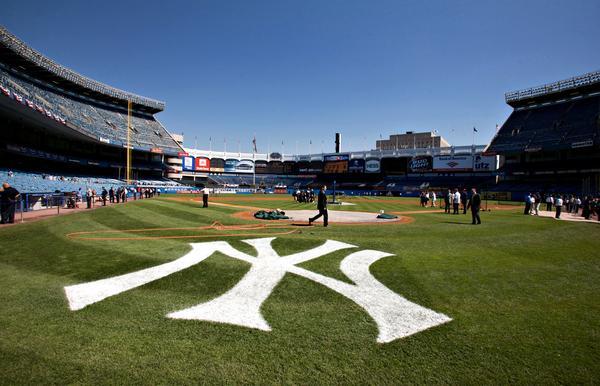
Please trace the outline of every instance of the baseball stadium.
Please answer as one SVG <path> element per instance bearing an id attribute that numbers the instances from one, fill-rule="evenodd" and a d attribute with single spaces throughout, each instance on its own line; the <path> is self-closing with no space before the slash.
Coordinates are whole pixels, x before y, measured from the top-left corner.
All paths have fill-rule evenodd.
<path id="1" fill-rule="evenodd" d="M 252 146 L 251 152 L 216 149 L 214 132 L 207 146 L 189 145 L 189 138 L 158 120 L 167 103 L 110 86 L 54 61 L 54 52 L 36 50 L 8 29 L 0 26 L 0 180 L 3 184 L 0 273 L 0 384 L 509 384 L 594 384 L 600 381 L 600 89 L 600 70 L 574 75 L 566 79 L 549 79 L 542 85 L 506 92 L 503 100 L 511 110 L 488 143 L 452 145 L 436 131 L 402 131 L 385 138 L 373 135 L 374 148 L 345 151 L 344 130 L 331 129 L 326 148 L 307 152 L 264 151 L 253 132 L 241 133 L 237 140 Z"/>

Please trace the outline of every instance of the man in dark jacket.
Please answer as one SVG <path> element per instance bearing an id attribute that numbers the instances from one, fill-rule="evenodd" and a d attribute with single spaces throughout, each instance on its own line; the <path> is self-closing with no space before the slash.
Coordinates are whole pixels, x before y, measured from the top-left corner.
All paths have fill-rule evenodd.
<path id="1" fill-rule="evenodd" d="M 108 192 L 107 191 L 104 186 L 102 189 L 101 196 L 103 204 L 103 206 L 106 206 Z"/>
<path id="2" fill-rule="evenodd" d="M 20 194 L 15 188 L 11 187 L 7 182 L 2 185 L 3 189 L 0 193 L 0 197 L 1 219 L 0 223 L 4 224 L 9 223 L 14 223 L 14 219 L 16 206 Z"/>
<path id="3" fill-rule="evenodd" d="M 467 212 L 468 199 L 467 190 L 465 189 L 464 188 L 460 195 L 460 200 L 463 207 L 463 214 L 466 214 Z"/>
<path id="4" fill-rule="evenodd" d="M 324 227 L 328 227 L 328 220 L 327 201 L 327 197 L 325 193 L 326 189 L 326 185 L 323 185 L 320 190 L 318 196 L 317 208 L 320 212 L 315 216 L 309 219 L 309 225 L 312 225 L 312 221 L 313 222 L 322 216 L 323 216 Z"/>
<path id="5" fill-rule="evenodd" d="M 479 213 L 481 204 L 481 199 L 475 188 L 472 188 L 472 196 L 467 205 L 467 207 L 470 207 L 472 216 L 472 224 L 475 225 L 481 224 L 481 221 Z"/>

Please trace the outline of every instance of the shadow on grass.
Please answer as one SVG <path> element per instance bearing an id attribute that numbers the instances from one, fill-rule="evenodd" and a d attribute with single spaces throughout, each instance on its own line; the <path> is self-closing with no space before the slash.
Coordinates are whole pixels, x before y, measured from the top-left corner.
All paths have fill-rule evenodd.
<path id="1" fill-rule="evenodd" d="M 450 221 L 443 221 L 442 223 L 448 224 L 463 225 L 472 225 L 474 224 L 466 222 Z"/>

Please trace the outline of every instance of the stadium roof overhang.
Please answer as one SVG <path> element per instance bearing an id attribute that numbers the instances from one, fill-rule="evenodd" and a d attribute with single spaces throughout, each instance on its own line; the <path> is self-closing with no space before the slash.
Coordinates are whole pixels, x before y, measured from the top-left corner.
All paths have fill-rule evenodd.
<path id="1" fill-rule="evenodd" d="M 590 73 L 536 87 L 505 93 L 505 99 L 507 104 L 514 108 L 521 108 L 533 106 L 560 101 L 577 97 L 581 97 L 600 92 L 600 71 L 596 71 Z"/>
<path id="2" fill-rule="evenodd" d="M 58 64 L 27 46 L 4 28 L 0 25 L 0 62 L 17 71 L 44 82 L 51 86 L 75 93 L 83 97 L 122 107 L 127 108 L 127 101 L 131 100 L 135 110 L 145 113 L 154 114 L 164 110 L 164 102 L 158 101 L 123 91 L 82 76 L 69 69 Z M 97 89 L 107 91 L 100 92 L 91 88 L 92 86 Z M 66 74 L 64 76 L 58 75 L 57 72 Z"/>

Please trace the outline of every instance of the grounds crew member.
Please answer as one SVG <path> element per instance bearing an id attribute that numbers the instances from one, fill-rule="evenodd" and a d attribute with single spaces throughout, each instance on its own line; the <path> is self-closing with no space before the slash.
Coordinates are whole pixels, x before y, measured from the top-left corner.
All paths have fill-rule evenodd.
<path id="1" fill-rule="evenodd" d="M 473 225 L 477 225 L 481 224 L 481 220 L 479 215 L 481 203 L 481 198 L 479 194 L 477 192 L 475 188 L 472 188 L 472 196 L 470 200 L 468 201 L 467 208 L 469 208 L 470 206 L 472 217 L 472 223 Z"/>
<path id="2" fill-rule="evenodd" d="M 209 191 L 209 189 L 206 185 L 202 191 L 203 195 L 202 194 L 203 206 L 204 208 L 208 207 Z"/>
<path id="3" fill-rule="evenodd" d="M 328 227 L 328 217 L 327 204 L 326 187 L 327 186 L 323 185 L 320 190 L 318 195 L 317 208 L 320 212 L 315 216 L 309 219 L 309 225 L 312 225 L 312 221 L 313 222 L 322 216 L 323 216 L 324 227 Z"/>
<path id="4" fill-rule="evenodd" d="M 3 190 L 0 193 L 0 202 L 1 218 L 0 223 L 4 224 L 9 223 L 14 223 L 14 219 L 16 206 L 16 203 L 20 195 L 20 194 L 15 188 L 11 187 L 7 182 L 2 185 Z"/>

